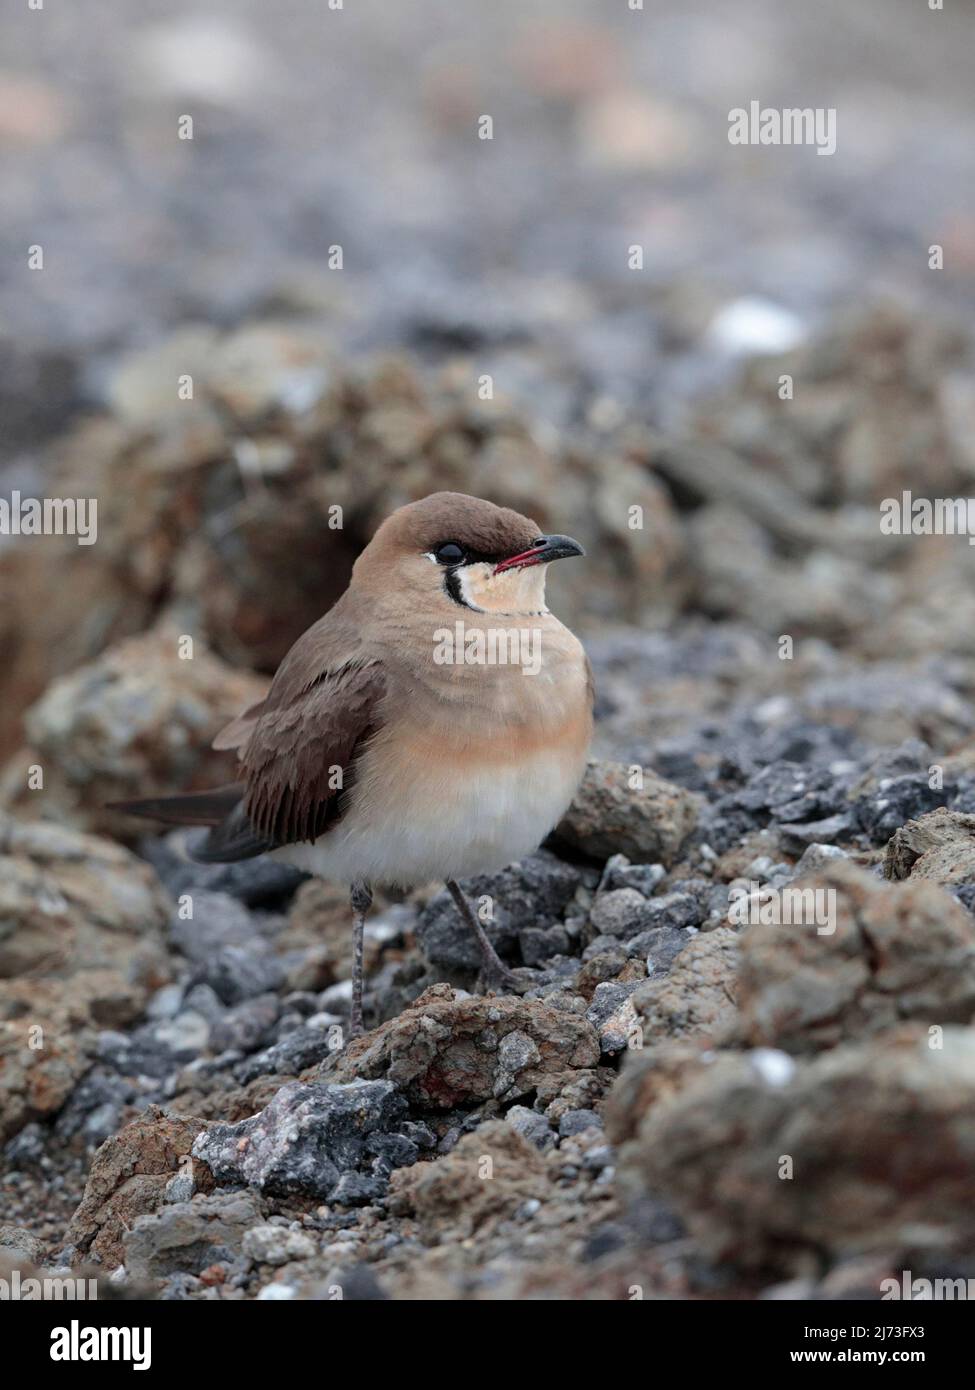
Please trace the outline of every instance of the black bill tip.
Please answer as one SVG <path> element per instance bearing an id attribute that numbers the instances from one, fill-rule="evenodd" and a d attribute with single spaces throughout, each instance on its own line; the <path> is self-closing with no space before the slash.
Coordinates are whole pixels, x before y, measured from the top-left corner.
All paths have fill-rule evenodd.
<path id="1" fill-rule="evenodd" d="M 564 535 L 544 535 L 536 539 L 528 550 L 506 558 L 496 565 L 494 572 L 496 574 L 512 569 L 526 567 L 549 562 L 559 558 L 585 555 L 584 548 L 572 538 Z"/>

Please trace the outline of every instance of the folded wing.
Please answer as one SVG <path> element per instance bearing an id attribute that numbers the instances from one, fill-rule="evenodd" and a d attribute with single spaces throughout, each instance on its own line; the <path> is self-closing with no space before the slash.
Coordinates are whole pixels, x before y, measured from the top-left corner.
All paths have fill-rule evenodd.
<path id="1" fill-rule="evenodd" d="M 174 824 L 211 826 L 208 838 L 192 852 L 203 862 L 228 862 L 253 856 L 290 843 L 313 841 L 339 822 L 354 786 L 356 763 L 366 743 L 380 729 L 387 679 L 382 663 L 363 648 L 355 623 L 346 620 L 338 605 L 295 643 L 278 669 L 267 696 L 228 724 L 214 740 L 214 748 L 238 750 L 238 781 L 216 791 L 117 803 L 117 808 Z"/>

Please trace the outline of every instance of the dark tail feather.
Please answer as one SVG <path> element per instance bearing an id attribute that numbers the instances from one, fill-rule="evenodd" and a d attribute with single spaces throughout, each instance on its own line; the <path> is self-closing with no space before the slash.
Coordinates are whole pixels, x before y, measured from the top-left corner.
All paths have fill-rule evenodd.
<path id="1" fill-rule="evenodd" d="M 158 820 L 166 824 L 192 826 L 216 826 L 229 816 L 241 800 L 243 789 L 240 784 L 230 784 L 226 786 L 202 792 L 108 803 L 108 808 L 134 815 Z"/>
<path id="2" fill-rule="evenodd" d="M 198 844 L 187 846 L 187 851 L 194 860 L 204 863 L 232 862 L 262 854 L 273 847 L 273 842 L 259 836 L 248 821 L 243 805 L 243 787 L 239 784 L 230 784 L 224 787 L 202 792 L 110 803 L 108 807 L 130 814 L 158 820 L 169 825 L 210 827 L 210 834 Z"/>
<path id="3" fill-rule="evenodd" d="M 233 862 L 257 856 L 274 847 L 273 842 L 259 835 L 248 820 L 242 802 L 238 802 L 226 817 L 199 844 L 187 845 L 188 852 L 193 859 L 202 863 L 222 863 Z"/>

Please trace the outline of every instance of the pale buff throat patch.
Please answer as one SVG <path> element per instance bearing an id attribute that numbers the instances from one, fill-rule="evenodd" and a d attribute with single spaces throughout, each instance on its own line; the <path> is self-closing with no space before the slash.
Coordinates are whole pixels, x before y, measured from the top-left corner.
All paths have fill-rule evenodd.
<path id="1" fill-rule="evenodd" d="M 494 574 L 494 567 L 487 562 L 463 567 L 457 571 L 461 592 L 467 604 L 483 611 L 525 616 L 546 613 L 545 596 L 546 565 L 541 564 Z"/>

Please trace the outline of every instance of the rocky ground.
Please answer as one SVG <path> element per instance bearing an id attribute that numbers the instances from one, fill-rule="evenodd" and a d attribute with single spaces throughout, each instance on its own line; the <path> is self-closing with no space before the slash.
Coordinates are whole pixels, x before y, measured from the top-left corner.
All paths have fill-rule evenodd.
<path id="1" fill-rule="evenodd" d="M 351 970 L 346 893 L 270 863 L 201 867 L 187 857 L 186 831 L 131 841 L 132 824 L 103 809 L 111 795 L 217 776 L 208 737 L 264 684 L 258 673 L 289 635 L 272 625 L 281 592 L 250 582 L 246 550 L 191 605 L 192 577 L 219 561 L 219 531 L 158 526 L 167 508 L 248 507 L 248 493 L 221 454 L 165 465 L 167 423 L 105 418 L 114 448 L 88 458 L 125 488 L 154 477 L 162 490 L 144 512 L 117 498 L 87 580 L 137 631 L 75 630 L 88 660 L 62 676 L 35 661 L 65 659 L 51 634 L 71 625 L 71 585 L 62 610 L 45 609 L 32 585 L 54 584 L 65 559 L 41 548 L 8 551 L 30 644 L 12 646 L 11 692 L 45 679 L 6 767 L 0 841 L 0 1108 L 4 1144 L 0 1260 L 96 1273 L 107 1296 L 210 1299 L 279 1298 L 513 1299 L 874 1297 L 887 1274 L 970 1275 L 975 1245 L 968 1195 L 975 1163 L 975 677 L 963 541 L 875 539 L 867 505 L 908 467 L 907 446 L 874 395 L 893 380 L 913 389 L 913 426 L 930 444 L 947 491 L 967 478 L 965 443 L 938 383 L 958 340 L 932 326 L 879 315 L 843 322 L 792 364 L 812 379 L 819 406 L 774 422 L 762 382 L 780 363 L 747 373 L 732 396 L 702 403 L 700 433 L 629 453 L 623 424 L 607 462 L 578 445 L 557 514 L 597 552 L 589 589 L 564 595 L 583 628 L 594 607 L 644 619 L 587 626 L 598 691 L 596 755 L 571 811 L 543 848 L 520 864 L 467 884 L 500 954 L 521 973 L 522 994 L 481 994 L 473 945 L 439 885 L 378 901 L 367 931 L 367 1034 L 345 1042 Z M 361 397 L 334 394 L 315 409 L 315 440 L 343 441 L 342 407 L 361 450 L 358 523 L 366 530 L 391 500 L 476 471 L 469 455 L 536 448 L 518 417 L 458 426 L 455 406 L 380 373 Z M 762 924 L 746 908 L 793 884 L 833 894 L 832 930 Z M 555 515 L 545 480 L 556 456 L 542 451 L 537 469 L 495 474 L 492 494 Z M 317 449 L 288 478 L 311 499 L 353 482 Z M 123 557 L 145 555 L 126 533 L 155 519 L 160 538 L 143 598 Z M 202 645 L 235 602 L 252 621 L 221 653 Z M 657 530 L 626 532 L 624 506 L 643 495 Z M 268 448 L 305 428 L 282 411 L 267 416 Z M 769 448 L 761 491 L 741 431 Z M 397 400 L 393 437 L 380 432 L 390 380 Z M 176 654 L 187 629 L 200 635 L 191 661 Z M 244 600 L 262 593 L 266 619 Z"/>
<path id="2" fill-rule="evenodd" d="M 975 606 L 966 538 L 882 535 L 878 507 L 887 496 L 967 496 L 975 473 L 975 374 L 962 311 L 973 303 L 970 68 L 956 8 L 800 3 L 647 7 L 642 19 L 546 5 L 539 22 L 499 0 L 473 40 L 456 5 L 423 4 L 424 24 L 369 4 L 348 6 L 323 61 L 320 9 L 290 0 L 271 34 L 264 6 L 214 3 L 212 20 L 98 0 L 98 21 L 45 7 L 46 44 L 20 22 L 7 35 L 24 77 L 0 72 L 0 145 L 12 160 L 0 222 L 12 245 L 46 243 L 44 278 L 3 268 L 3 485 L 99 499 L 97 546 L 53 536 L 0 545 L 0 1266 L 91 1274 L 103 1297 L 185 1299 L 876 1298 L 884 1276 L 975 1277 Z M 487 495 L 585 543 L 589 559 L 552 577 L 551 606 L 584 636 L 598 686 L 594 760 L 571 812 L 535 856 L 467 886 L 522 993 L 484 995 L 472 946 L 439 884 L 377 900 L 367 931 L 367 1034 L 346 1043 L 351 963 L 346 892 L 269 864 L 194 865 L 183 833 L 139 839 L 109 800 L 226 780 L 226 757 L 205 751 L 217 728 L 259 694 L 291 641 L 343 590 L 355 555 L 391 508 L 444 486 Z M 726 109 L 751 94 L 788 105 L 800 97 L 840 103 L 836 160 L 728 159 Z M 760 910 L 793 886 L 829 896 L 831 929 L 763 923 Z M 486 108 L 500 117 L 489 163 L 473 158 L 470 123 Z M 189 106 L 198 120 L 193 151 L 173 148 L 172 121 Z M 346 246 L 343 276 L 325 270 L 324 247 Z M 928 270 L 927 246 L 947 248 L 945 272 Z M 645 272 L 630 273 L 624 251 L 645 246 Z"/>

